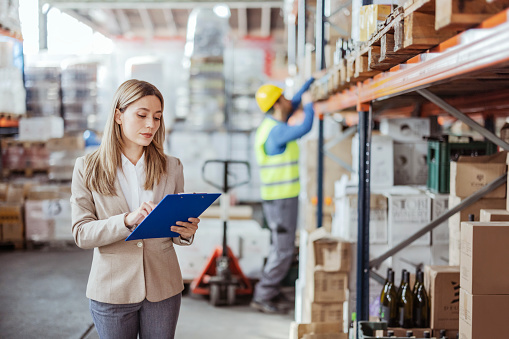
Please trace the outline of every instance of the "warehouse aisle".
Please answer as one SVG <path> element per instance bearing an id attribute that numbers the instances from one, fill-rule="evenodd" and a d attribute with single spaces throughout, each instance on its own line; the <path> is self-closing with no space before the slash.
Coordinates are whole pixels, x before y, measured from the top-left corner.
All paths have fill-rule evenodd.
<path id="1" fill-rule="evenodd" d="M 24 338 L 98 338 L 94 328 L 90 328 L 92 323 L 88 308 L 88 301 L 85 297 L 85 290 L 93 252 L 73 248 L 71 249 L 60 249 L 6 252 L 0 252 L 0 335 L 1 339 Z M 215 308 L 209 305 L 206 300 L 198 296 L 186 295 L 183 300 L 176 338 L 184 338 L 193 339 L 206 338 L 284 339 L 288 338 L 289 327 L 293 317 L 293 313 L 286 315 L 268 315 L 252 311 L 246 303 L 235 307 Z"/>

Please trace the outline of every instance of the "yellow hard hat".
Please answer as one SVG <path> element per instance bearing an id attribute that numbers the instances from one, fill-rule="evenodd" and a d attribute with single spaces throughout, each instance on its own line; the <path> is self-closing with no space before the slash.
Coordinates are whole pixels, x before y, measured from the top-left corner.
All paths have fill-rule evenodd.
<path id="1" fill-rule="evenodd" d="M 266 113 L 273 106 L 283 93 L 283 89 L 271 84 L 265 84 L 260 87 L 257 91 L 255 97 L 256 101 L 262 112 Z"/>

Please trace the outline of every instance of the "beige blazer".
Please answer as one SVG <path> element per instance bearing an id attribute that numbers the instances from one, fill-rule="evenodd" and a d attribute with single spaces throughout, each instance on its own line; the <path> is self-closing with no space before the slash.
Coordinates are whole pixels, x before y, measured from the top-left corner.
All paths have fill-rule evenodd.
<path id="1" fill-rule="evenodd" d="M 76 244 L 82 249 L 94 249 L 93 259 L 86 292 L 88 298 L 101 302 L 115 304 L 137 303 L 146 299 L 152 302 L 164 300 L 181 292 L 184 288 L 180 269 L 173 245 L 191 245 L 192 239 L 188 242 L 180 238 L 166 238 L 125 241 L 130 232 L 124 223 L 124 215 L 129 209 L 117 179 L 115 183 L 117 196 L 105 196 L 89 190 L 84 186 L 84 157 L 76 159 L 72 182 L 71 206 L 72 210 L 72 231 Z M 167 155 L 167 175 L 154 188 L 154 203 L 159 203 L 165 195 L 184 192 L 183 167 L 179 159 Z"/>

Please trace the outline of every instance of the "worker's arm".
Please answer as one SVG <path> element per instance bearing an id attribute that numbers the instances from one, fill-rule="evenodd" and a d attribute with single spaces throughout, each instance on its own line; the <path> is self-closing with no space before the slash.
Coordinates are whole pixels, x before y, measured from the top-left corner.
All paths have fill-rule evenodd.
<path id="1" fill-rule="evenodd" d="M 298 125 L 292 126 L 282 123 L 274 127 L 270 133 L 265 144 L 265 151 L 267 155 L 275 155 L 283 153 L 286 148 L 286 144 L 303 136 L 311 130 L 313 122 L 314 114 L 313 103 L 309 102 L 304 105 L 304 109 L 305 117 L 303 122 Z"/>
<path id="2" fill-rule="evenodd" d="M 311 77 L 301 88 L 293 97 L 291 101 L 293 109 L 294 110 L 296 110 L 299 106 L 301 102 L 303 93 L 305 93 L 309 88 L 314 81 L 316 79 L 313 77 Z"/>

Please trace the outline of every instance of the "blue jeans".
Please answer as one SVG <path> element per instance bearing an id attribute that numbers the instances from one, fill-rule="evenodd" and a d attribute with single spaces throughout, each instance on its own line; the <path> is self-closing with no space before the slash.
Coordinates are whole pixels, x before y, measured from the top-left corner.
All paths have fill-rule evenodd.
<path id="1" fill-rule="evenodd" d="M 138 335 L 140 339 L 163 338 L 174 339 L 181 302 L 182 296 L 180 292 L 179 294 L 159 302 L 151 302 L 146 299 L 140 303 L 128 304 L 110 304 L 100 302 L 90 299 L 90 309 L 95 326 L 101 339 L 136 339 Z"/>

